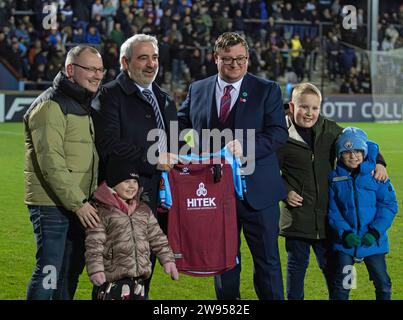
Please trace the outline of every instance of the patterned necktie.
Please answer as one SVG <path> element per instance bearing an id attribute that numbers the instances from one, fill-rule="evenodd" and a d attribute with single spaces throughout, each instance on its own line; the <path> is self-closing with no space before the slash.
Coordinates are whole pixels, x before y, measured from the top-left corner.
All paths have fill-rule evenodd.
<path id="1" fill-rule="evenodd" d="M 224 87 L 224 93 L 221 99 L 220 106 L 220 113 L 219 120 L 221 124 L 225 123 L 225 122 L 227 119 L 230 111 L 231 103 L 231 97 L 230 93 L 233 88 L 233 86 L 231 85 L 226 85 L 228 86 Z"/>
<path id="2" fill-rule="evenodd" d="M 153 97 L 151 91 L 147 89 L 146 89 L 142 91 L 142 92 L 146 99 L 151 105 L 154 111 L 156 120 L 157 128 L 161 130 L 162 130 L 160 137 L 158 141 L 158 149 L 160 153 L 163 152 L 167 152 L 167 142 L 165 132 L 165 128 L 161 113 L 157 104 L 157 103 Z"/>

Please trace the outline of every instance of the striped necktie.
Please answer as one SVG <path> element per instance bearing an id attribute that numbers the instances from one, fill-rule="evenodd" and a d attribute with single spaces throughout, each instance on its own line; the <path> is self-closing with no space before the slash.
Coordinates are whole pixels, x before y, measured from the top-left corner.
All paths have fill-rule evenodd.
<path id="1" fill-rule="evenodd" d="M 224 124 L 228 117 L 230 111 L 231 103 L 231 97 L 230 93 L 233 88 L 233 86 L 232 85 L 228 85 L 224 87 L 224 93 L 221 99 L 220 104 L 220 114 L 219 119 L 220 123 Z"/>
<path id="2" fill-rule="evenodd" d="M 167 152 L 167 141 L 165 132 L 165 128 L 162 116 L 160 112 L 160 110 L 157 103 L 154 98 L 151 91 L 147 89 L 146 89 L 142 91 L 142 92 L 146 99 L 151 105 L 154 111 L 156 120 L 157 128 L 161 130 L 162 131 L 159 137 L 160 137 L 158 141 L 158 149 L 160 153 L 163 152 Z"/>

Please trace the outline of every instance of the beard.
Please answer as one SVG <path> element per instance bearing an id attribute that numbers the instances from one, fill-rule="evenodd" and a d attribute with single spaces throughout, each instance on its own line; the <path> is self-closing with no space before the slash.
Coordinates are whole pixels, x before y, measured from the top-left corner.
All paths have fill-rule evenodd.
<path id="1" fill-rule="evenodd" d="M 140 85 L 145 85 L 147 86 L 154 82 L 158 73 L 159 67 L 158 67 L 154 69 L 137 70 L 134 72 L 130 72 L 130 76 L 132 79 L 133 80 Z M 148 72 L 153 71 L 154 71 L 154 73 L 152 77 L 146 75 L 147 70 Z"/>

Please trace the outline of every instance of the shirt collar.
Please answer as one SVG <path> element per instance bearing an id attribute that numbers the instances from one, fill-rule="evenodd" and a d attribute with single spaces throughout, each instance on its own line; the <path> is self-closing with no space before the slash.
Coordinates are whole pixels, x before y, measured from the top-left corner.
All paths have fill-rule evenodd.
<path id="1" fill-rule="evenodd" d="M 243 77 L 239 80 L 236 82 L 232 83 L 228 83 L 220 78 L 220 76 L 217 76 L 217 80 L 218 86 L 220 90 L 222 92 L 227 85 L 232 85 L 235 91 L 239 91 L 242 83 Z"/>
<path id="2" fill-rule="evenodd" d="M 147 87 L 143 87 L 138 84 L 135 82 L 134 83 L 139 89 L 142 94 L 143 90 L 147 89 L 153 93 L 152 87 L 152 83 Z"/>

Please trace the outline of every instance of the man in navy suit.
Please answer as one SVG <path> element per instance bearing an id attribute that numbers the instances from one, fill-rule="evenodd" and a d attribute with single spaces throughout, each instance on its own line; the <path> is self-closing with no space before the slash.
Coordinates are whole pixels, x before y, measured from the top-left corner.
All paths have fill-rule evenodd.
<path id="1" fill-rule="evenodd" d="M 191 85 L 186 99 L 178 112 L 179 130 L 193 128 L 201 138 L 203 129 L 230 129 L 233 133 L 237 130 L 254 130 L 255 136 L 252 142 L 244 134 L 242 139 L 233 139 L 227 144 L 231 152 L 237 156 L 247 156 L 248 165 L 254 161 L 255 171 L 246 177 L 247 192 L 243 200 L 237 200 L 237 212 L 239 235 L 242 229 L 253 258 L 254 266 L 254 286 L 259 299 L 284 299 L 282 275 L 278 247 L 279 200 L 284 199 L 286 196 L 276 156 L 276 150 L 287 141 L 288 135 L 280 88 L 277 83 L 259 78 L 247 73 L 249 55 L 247 42 L 237 33 L 228 32 L 221 35 L 215 43 L 214 56 L 218 71 L 217 75 L 195 82 Z M 238 266 L 215 278 L 216 295 L 218 299 L 240 299 L 240 277 L 241 265 L 239 256 Z M 254 144 L 254 154 L 246 154 L 250 143 Z"/>

